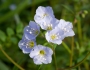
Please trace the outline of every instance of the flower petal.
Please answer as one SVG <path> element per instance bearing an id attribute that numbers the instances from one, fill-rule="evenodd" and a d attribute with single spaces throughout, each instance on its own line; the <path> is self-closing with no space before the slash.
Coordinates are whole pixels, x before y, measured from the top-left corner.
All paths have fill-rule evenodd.
<path id="1" fill-rule="evenodd" d="M 33 58 L 34 63 L 38 65 L 43 63 L 46 64 L 51 63 L 52 59 L 52 55 L 53 53 L 52 49 L 48 48 L 50 47 L 41 46 L 43 45 L 39 45 L 35 46 L 29 55 L 32 59 Z M 45 53 L 42 54 L 39 52 L 43 51 Z"/>
<path id="2" fill-rule="evenodd" d="M 36 46 L 36 42 L 35 42 L 36 40 L 35 39 L 31 40 L 26 39 L 24 35 L 22 39 L 23 40 L 20 40 L 18 44 L 19 48 L 24 52 L 22 53 L 30 53 L 32 49 L 34 46 Z M 33 47 L 31 45 L 30 47 L 29 43 L 32 42 L 34 43 Z"/>
<path id="3" fill-rule="evenodd" d="M 24 34 L 27 39 L 32 40 L 30 39 L 35 39 L 40 32 L 40 28 L 39 25 L 32 21 L 31 20 L 28 27 L 27 25 L 24 29 Z"/>

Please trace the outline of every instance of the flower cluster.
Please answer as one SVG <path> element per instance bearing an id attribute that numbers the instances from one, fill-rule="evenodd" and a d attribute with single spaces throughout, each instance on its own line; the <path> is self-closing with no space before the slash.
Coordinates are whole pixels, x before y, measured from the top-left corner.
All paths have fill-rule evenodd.
<path id="1" fill-rule="evenodd" d="M 64 21 L 66 20 L 61 19 L 59 20 L 55 18 L 53 11 L 51 7 L 43 7 L 41 6 L 37 8 L 36 13 L 34 18 L 35 22 L 39 24 L 42 29 L 47 30 L 46 34 L 45 35 L 47 41 L 50 42 L 60 45 L 61 44 L 63 39 L 66 37 L 70 36 L 74 36 L 75 35 L 72 29 L 73 28 L 72 23 L 68 22 Z"/>
<path id="2" fill-rule="evenodd" d="M 30 57 L 33 58 L 34 63 L 37 64 L 42 64 L 42 63 L 46 64 L 51 63 L 52 58 L 51 57 L 52 53 L 53 55 L 53 51 L 49 48 L 41 45 L 37 45 L 36 42 L 36 38 L 40 32 L 40 28 L 38 24 L 33 21 L 30 21 L 28 27 L 27 25 L 24 29 L 24 34 L 22 38 L 22 40 L 20 40 L 19 44 L 19 48 L 24 52 L 22 53 L 29 54 Z"/>
<path id="3" fill-rule="evenodd" d="M 28 27 L 27 25 L 24 29 L 24 33 L 22 39 L 23 40 L 20 40 L 19 44 L 19 48 L 24 52 L 22 53 L 29 54 L 30 57 L 33 58 L 34 63 L 37 64 L 42 64 L 42 63 L 46 64 L 51 63 L 52 59 L 52 56 L 53 52 L 51 48 L 41 45 L 37 45 L 36 42 L 36 38 L 40 32 L 40 28 L 47 31 L 45 35 L 46 40 L 49 42 L 60 45 L 61 44 L 63 39 L 66 37 L 70 36 L 74 36 L 75 35 L 72 29 L 73 28 L 72 23 L 68 22 L 64 21 L 66 20 L 61 19 L 59 20 L 55 18 L 52 8 L 48 6 L 49 7 L 45 7 L 39 6 L 36 11 L 36 13 L 34 17 L 35 23 L 34 21 L 30 21 Z"/>

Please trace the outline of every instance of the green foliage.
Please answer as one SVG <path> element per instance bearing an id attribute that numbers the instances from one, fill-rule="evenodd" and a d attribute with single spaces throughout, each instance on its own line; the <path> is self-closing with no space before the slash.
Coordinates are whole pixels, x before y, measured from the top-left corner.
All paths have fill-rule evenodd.
<path id="1" fill-rule="evenodd" d="M 74 42 L 70 36 L 70 38 L 66 38 L 64 39 L 62 44 L 61 45 L 49 44 L 47 42 L 43 35 L 40 32 L 40 35 L 36 38 L 37 44 L 41 44 L 46 46 L 51 47 L 53 46 L 55 48 L 56 56 L 57 67 L 61 70 L 71 66 L 74 66 L 79 62 L 83 60 L 85 57 L 85 59 L 80 65 L 73 68 L 70 70 L 90 70 L 90 56 L 89 56 L 86 58 L 88 52 L 90 52 L 90 12 L 90 1 L 88 0 L 52 0 L 0 0 L 0 46 L 8 55 L 10 57 L 18 64 L 26 70 L 38 70 L 39 66 L 34 64 L 32 59 L 27 54 L 23 54 L 19 47 L 18 48 L 18 43 L 21 39 L 23 34 L 24 27 L 29 24 L 29 21 L 34 19 L 35 12 L 38 6 L 50 6 L 53 8 L 55 16 L 58 19 L 64 19 L 67 21 L 68 21 L 72 22 L 73 26 L 73 30 L 75 31 Z M 0 70 L 21 70 L 16 66 L 2 53 L 2 52 L 0 48 Z M 40 70 L 55 70 L 54 58 L 53 56 L 53 60 L 51 64 L 43 65 L 42 66 Z M 10 5 L 11 5 L 14 4 L 16 5 L 16 9 L 14 10 L 10 10 Z M 44 30 L 40 31 L 44 34 L 45 34 L 45 31 Z M 70 66 L 70 61 L 71 61 L 72 60 L 72 62 Z M 72 48 L 73 45 L 73 51 L 71 50 Z M 71 56 L 73 56 L 72 59 L 71 59 Z"/>
<path id="2" fill-rule="evenodd" d="M 16 31 L 18 33 L 22 33 L 23 29 L 23 25 L 24 24 L 21 23 L 17 24 Z"/>
<path id="3" fill-rule="evenodd" d="M 0 70 L 9 70 L 9 69 L 1 60 L 0 63 Z"/>
<path id="4" fill-rule="evenodd" d="M 7 30 L 7 35 L 10 36 L 14 35 L 14 33 L 13 29 L 8 27 Z"/>
<path id="5" fill-rule="evenodd" d="M 4 42 L 5 42 L 6 38 L 6 36 L 4 32 L 0 30 L 0 40 Z"/>

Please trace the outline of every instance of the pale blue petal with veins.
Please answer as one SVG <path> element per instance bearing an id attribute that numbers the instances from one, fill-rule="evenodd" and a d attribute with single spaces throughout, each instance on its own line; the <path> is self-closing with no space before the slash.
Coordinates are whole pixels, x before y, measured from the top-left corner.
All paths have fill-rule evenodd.
<path id="1" fill-rule="evenodd" d="M 27 25 L 24 29 L 24 35 L 27 39 L 32 40 L 30 39 L 35 39 L 40 32 L 40 26 L 36 23 L 34 21 L 30 21 L 28 27 Z"/>
<path id="2" fill-rule="evenodd" d="M 46 7 L 39 6 L 36 11 L 36 13 L 34 17 L 35 22 L 39 24 L 41 24 L 44 20 L 44 19 L 48 17 L 55 18 L 52 8 L 48 6 Z"/>
<path id="3" fill-rule="evenodd" d="M 59 20 L 55 18 L 49 17 L 45 17 L 47 18 L 44 18 L 43 22 L 40 24 L 39 24 L 41 28 L 48 31 L 54 29 L 56 25 L 57 27 Z"/>
<path id="4" fill-rule="evenodd" d="M 33 47 L 36 46 L 36 40 L 35 39 L 29 40 L 24 37 L 26 36 L 23 36 L 22 40 L 19 41 L 18 45 L 20 49 L 21 49 L 23 53 L 27 54 L 30 53 Z"/>
<path id="5" fill-rule="evenodd" d="M 46 32 L 45 36 L 47 41 L 52 43 L 60 45 L 61 44 L 63 39 L 65 38 L 64 33 L 65 32 L 57 27 L 56 28 L 50 31 Z"/>
<path id="6" fill-rule="evenodd" d="M 34 47 L 31 52 L 29 56 L 32 58 L 33 58 L 34 63 L 38 65 L 42 64 L 46 64 L 51 63 L 52 59 L 52 56 L 53 52 L 51 48 L 40 45 L 38 45 Z"/>
<path id="7" fill-rule="evenodd" d="M 75 34 L 73 30 L 72 31 L 73 26 L 71 22 L 66 22 L 66 21 L 62 19 L 58 22 L 60 23 L 55 27 L 58 27 L 62 30 L 64 31 L 64 36 L 66 37 L 70 36 L 74 36 Z"/>

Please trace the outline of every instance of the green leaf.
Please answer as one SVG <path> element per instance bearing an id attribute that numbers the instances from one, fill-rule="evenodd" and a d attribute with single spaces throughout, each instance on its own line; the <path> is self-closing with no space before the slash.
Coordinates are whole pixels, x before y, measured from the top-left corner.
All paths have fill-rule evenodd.
<path id="1" fill-rule="evenodd" d="M 1 60 L 0 63 L 0 70 L 9 70 L 9 69 Z"/>
<path id="2" fill-rule="evenodd" d="M 17 34 L 17 38 L 18 36 L 21 40 L 22 37 L 22 34 Z"/>
<path id="3" fill-rule="evenodd" d="M 9 37 L 10 36 L 14 35 L 14 33 L 13 29 L 8 27 L 7 29 L 7 33 Z"/>
<path id="4" fill-rule="evenodd" d="M 47 42 L 42 45 L 46 46 L 48 45 L 48 44 Z"/>
<path id="5" fill-rule="evenodd" d="M 54 50 L 57 46 L 57 44 L 53 44 L 54 48 Z"/>
<path id="6" fill-rule="evenodd" d="M 0 40 L 4 42 L 5 42 L 6 38 L 6 36 L 4 32 L 0 30 Z"/>
<path id="7" fill-rule="evenodd" d="M 12 43 L 17 44 L 18 41 L 16 37 L 12 37 L 11 39 Z"/>
<path id="8" fill-rule="evenodd" d="M 16 31 L 17 33 L 21 33 L 23 30 L 23 23 L 19 23 L 18 25 L 17 23 Z"/>
<path id="9" fill-rule="evenodd" d="M 73 14 L 74 14 L 74 13 L 70 7 L 71 6 L 66 5 L 62 5 L 63 7 Z"/>

